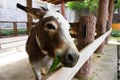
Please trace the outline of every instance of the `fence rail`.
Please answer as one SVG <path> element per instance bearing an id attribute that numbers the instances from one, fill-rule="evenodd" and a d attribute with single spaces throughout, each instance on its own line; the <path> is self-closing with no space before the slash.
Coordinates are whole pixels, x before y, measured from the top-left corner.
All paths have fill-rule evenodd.
<path id="1" fill-rule="evenodd" d="M 102 43 L 111 32 L 113 30 L 111 29 L 104 34 L 95 40 L 90 44 L 80 51 L 79 54 L 80 57 L 77 64 L 75 64 L 77 65 L 72 68 L 66 68 L 64 67 L 53 73 L 54 74 L 48 75 L 48 77 L 44 79 L 46 80 L 71 80 L 78 71 L 82 66 L 89 58 L 94 52 Z"/>
<path id="2" fill-rule="evenodd" d="M 17 29 L 17 23 L 25 23 L 27 25 L 28 22 L 22 21 L 0 21 L 1 24 L 8 23 L 12 23 L 13 25 L 13 36 L 17 36 L 18 35 L 17 32 L 18 32 Z M 0 37 L 2 37 L 1 28 L 0 26 Z M 27 28 L 27 27 L 26 26 L 26 28 Z"/>
<path id="3" fill-rule="evenodd" d="M 8 23 L 14 24 L 13 25 L 13 36 L 17 36 L 18 34 L 18 28 L 17 24 L 20 23 L 25 23 L 26 25 L 27 35 L 29 31 L 27 30 L 29 30 L 28 27 L 28 22 L 22 21 L 0 21 L 1 24 Z M 78 23 L 70 23 L 72 30 L 72 32 L 77 32 L 77 30 Z M 77 33 L 76 34 L 72 33 L 71 36 L 75 38 L 77 38 Z M 2 37 L 2 33 L 1 30 L 2 30 L 0 25 L 0 39 Z M 37 23 L 33 22 L 31 23 L 34 25 Z"/>

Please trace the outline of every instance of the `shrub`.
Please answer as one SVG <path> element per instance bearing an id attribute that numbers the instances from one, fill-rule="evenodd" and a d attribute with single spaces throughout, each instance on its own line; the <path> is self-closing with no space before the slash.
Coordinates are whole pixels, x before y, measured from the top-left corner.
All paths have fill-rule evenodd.
<path id="1" fill-rule="evenodd" d="M 18 29 L 18 34 L 26 34 L 27 32 L 27 30 L 25 29 Z"/>
<path id="2" fill-rule="evenodd" d="M 13 31 L 13 29 L 2 29 L 1 32 L 2 36 L 10 36 L 14 34 Z M 27 30 L 25 29 L 18 29 L 17 33 L 20 34 L 26 34 L 27 32 Z"/>
<path id="3" fill-rule="evenodd" d="M 2 29 L 1 32 L 2 36 L 8 36 L 13 35 L 13 30 L 11 29 Z"/>
<path id="4" fill-rule="evenodd" d="M 120 37 L 120 31 L 114 30 L 113 30 L 111 34 L 111 36 L 116 37 Z"/>

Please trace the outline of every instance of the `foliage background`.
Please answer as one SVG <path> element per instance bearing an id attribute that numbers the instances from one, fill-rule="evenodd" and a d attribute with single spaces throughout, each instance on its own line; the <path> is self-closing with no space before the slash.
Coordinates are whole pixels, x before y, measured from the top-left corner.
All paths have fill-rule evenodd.
<path id="1" fill-rule="evenodd" d="M 91 14 L 92 13 L 98 9 L 98 1 L 100 0 L 86 0 L 82 1 L 78 1 L 72 2 L 68 2 L 66 5 L 69 9 L 74 10 L 79 10 L 86 9 L 86 8 L 90 10 Z"/>

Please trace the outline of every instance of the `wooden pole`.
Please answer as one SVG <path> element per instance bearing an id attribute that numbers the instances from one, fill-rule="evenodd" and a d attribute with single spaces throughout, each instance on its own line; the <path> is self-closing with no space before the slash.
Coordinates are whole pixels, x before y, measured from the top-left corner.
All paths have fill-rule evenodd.
<path id="1" fill-rule="evenodd" d="M 106 26 L 108 18 L 108 5 L 109 1 L 108 3 L 109 0 L 99 0 L 99 4 L 98 15 L 96 27 L 97 36 L 95 37 L 98 38 L 99 37 L 106 32 Z M 103 51 L 103 49 L 105 44 L 105 40 L 101 45 L 96 51 L 96 53 L 102 53 Z"/>
<path id="2" fill-rule="evenodd" d="M 27 14 L 27 21 L 28 19 L 27 28 L 27 34 L 29 34 L 31 29 L 32 29 L 32 21 L 33 21 L 31 16 Z M 32 8 L 32 0 L 27 0 L 27 7 Z"/>
<path id="3" fill-rule="evenodd" d="M 13 22 L 13 26 L 14 30 L 13 28 L 14 32 L 13 30 L 14 33 L 14 36 L 17 36 L 17 23 L 15 22 Z"/>
<path id="4" fill-rule="evenodd" d="M 66 18 L 65 11 L 65 4 L 64 0 L 62 0 L 61 5 L 61 12 L 64 17 L 65 18 Z"/>
<path id="5" fill-rule="evenodd" d="M 1 26 L 0 27 L 0 39 L 2 37 Z"/>
<path id="6" fill-rule="evenodd" d="M 96 18 L 93 16 L 82 16 L 81 15 L 80 20 L 78 28 L 78 32 L 79 30 L 78 35 L 78 49 L 80 50 L 84 48 L 85 46 L 86 48 L 86 44 L 87 45 L 94 41 L 95 28 L 96 22 Z M 79 78 L 81 80 L 89 80 L 91 78 L 92 74 L 92 67 L 91 69 L 92 65 L 92 56 L 91 56 L 82 67 L 78 72 L 75 77 Z"/>
<path id="7" fill-rule="evenodd" d="M 114 9 L 114 0 L 109 0 L 108 13 L 109 13 L 108 20 L 108 24 L 106 28 L 106 31 L 110 30 L 112 26 L 112 22 Z M 105 43 L 107 44 L 109 39 L 110 34 L 106 39 Z"/>

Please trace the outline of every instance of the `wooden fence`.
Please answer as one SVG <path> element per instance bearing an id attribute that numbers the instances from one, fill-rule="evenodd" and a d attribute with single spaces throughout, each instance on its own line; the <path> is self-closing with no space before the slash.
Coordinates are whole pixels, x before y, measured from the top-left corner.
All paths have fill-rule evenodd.
<path id="1" fill-rule="evenodd" d="M 64 67 L 53 73 L 49 75 L 44 79 L 47 80 L 71 80 L 74 76 L 79 70 L 83 65 L 89 58 L 94 52 L 102 43 L 111 32 L 113 30 L 111 29 L 104 34 L 95 40 L 83 49 L 79 52 L 79 55 L 80 57 L 77 64 L 72 68 L 66 68 Z"/>
<path id="2" fill-rule="evenodd" d="M 27 26 L 27 22 L 20 21 L 14 22 L 16 21 L 0 21 L 1 24 L 8 23 L 14 24 L 13 25 L 13 36 L 17 36 L 18 35 L 17 32 L 18 32 L 17 29 L 17 23 L 25 23 L 26 25 Z M 1 30 L 1 26 L 0 29 L 0 38 L 2 35 Z M 27 28 L 26 26 L 26 30 Z"/>
<path id="3" fill-rule="evenodd" d="M 83 65 L 89 58 L 92 54 L 93 56 L 94 51 L 99 47 L 109 34 L 111 33 L 112 29 L 111 29 L 104 34 L 98 38 L 88 45 L 83 49 L 79 52 L 79 55 L 80 57 L 77 64 L 72 68 L 67 68 L 63 67 L 55 72 L 51 74 L 46 77 L 45 76 L 45 80 L 71 80 L 74 76 L 79 70 Z M 26 23 L 27 25 L 27 22 L 5 22 L 7 21 L 3 22 L 0 21 L 0 23 L 13 23 L 14 27 L 14 35 L 16 35 L 17 29 L 17 23 Z M 76 33 L 76 30 L 78 30 L 77 27 L 74 27 L 73 31 L 74 34 L 71 35 L 76 38 L 77 38 L 78 34 L 77 36 L 78 33 Z M 74 25 L 77 26 L 77 23 L 73 25 L 74 26 Z"/>

